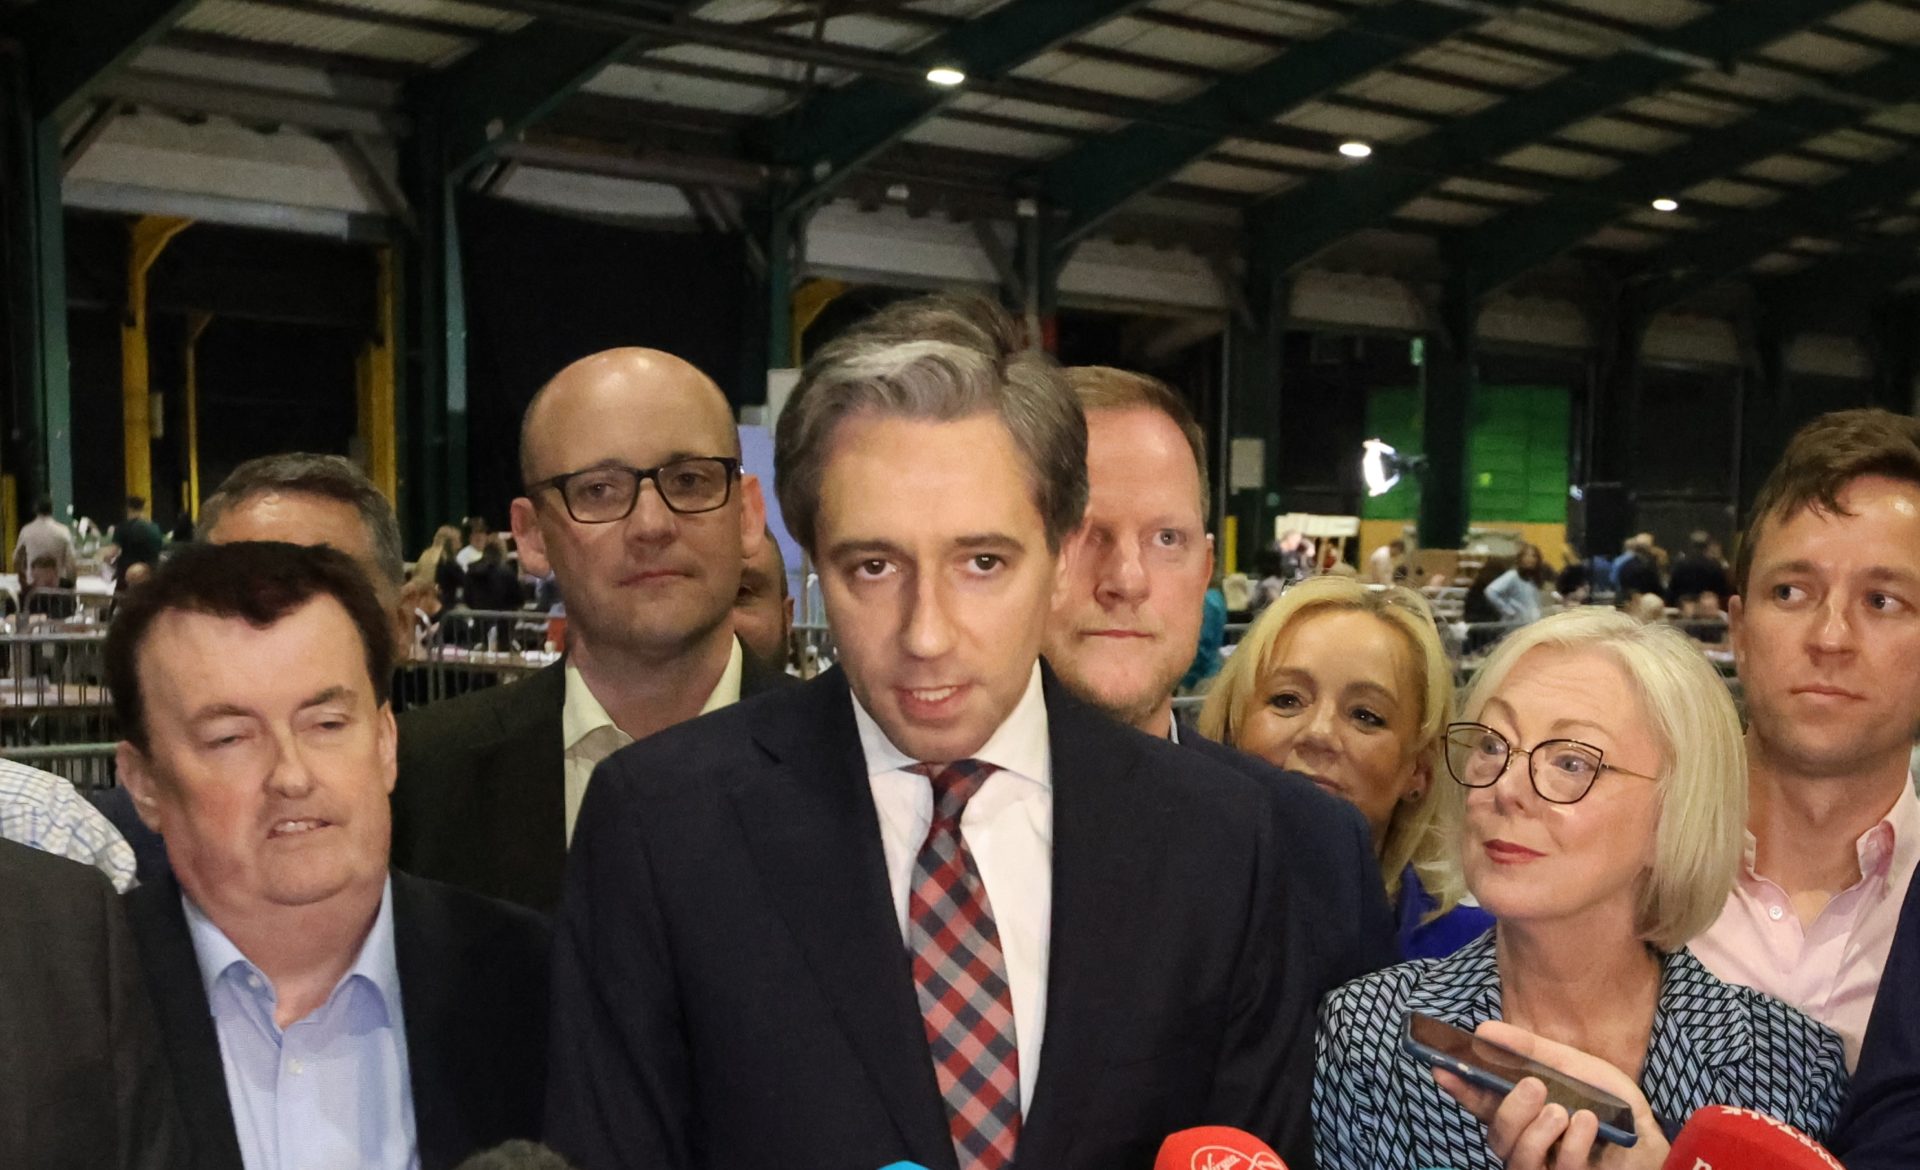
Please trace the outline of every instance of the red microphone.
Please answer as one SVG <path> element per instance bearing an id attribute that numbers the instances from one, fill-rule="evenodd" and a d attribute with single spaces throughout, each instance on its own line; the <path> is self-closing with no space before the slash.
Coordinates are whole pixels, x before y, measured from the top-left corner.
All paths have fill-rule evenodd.
<path id="1" fill-rule="evenodd" d="M 1662 1170 L 1844 1170 L 1840 1162 L 1808 1136 L 1781 1121 L 1752 1110 L 1715 1105 L 1693 1112 L 1673 1143 Z"/>
<path id="2" fill-rule="evenodd" d="M 1265 1142 L 1239 1129 L 1219 1126 L 1204 1126 L 1176 1132 L 1165 1139 L 1157 1155 L 1153 1170 L 1286 1170 L 1285 1163 Z"/>

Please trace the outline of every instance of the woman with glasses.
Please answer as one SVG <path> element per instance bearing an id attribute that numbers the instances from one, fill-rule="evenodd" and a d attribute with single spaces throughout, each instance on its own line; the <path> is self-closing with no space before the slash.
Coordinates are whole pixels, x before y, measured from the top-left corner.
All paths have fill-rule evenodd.
<path id="1" fill-rule="evenodd" d="M 1832 1124 L 1848 1083 L 1836 1035 L 1776 999 L 1715 979 L 1684 947 L 1715 920 L 1730 890 L 1743 841 L 1746 784 L 1741 728 L 1731 699 L 1711 666 L 1679 633 L 1607 610 L 1583 609 L 1548 617 L 1509 636 L 1482 667 L 1445 739 L 1457 835 L 1467 885 L 1497 923 L 1485 936 L 1449 958 L 1404 964 L 1346 984 L 1322 1004 L 1313 1108 L 1322 1170 L 1378 1170 L 1607 1167 L 1660 1170 L 1672 1135 L 1695 1109 L 1712 1103 L 1755 1109 L 1822 1139 Z M 1529 1077 L 1503 1099 L 1428 1068 L 1401 1047 L 1416 1013 L 1525 1053 L 1630 1105 L 1637 1141 L 1630 1147 L 1596 1143 L 1597 1117 L 1548 1103 L 1542 1082 Z"/>
<path id="2" fill-rule="evenodd" d="M 1419 595 L 1403 587 L 1369 588 L 1350 578 L 1317 577 L 1292 586 L 1265 610 L 1234 649 L 1211 688 L 1197 722 L 1200 733 L 1307 776 L 1324 789 L 1354 804 L 1368 821 L 1389 898 L 1396 906 L 1402 959 L 1443 956 L 1483 933 L 1492 920 L 1476 907 L 1461 904 L 1462 883 L 1446 857 L 1453 844 L 1435 825 L 1441 735 L 1453 698 L 1452 665 L 1442 649 L 1430 610 Z"/>

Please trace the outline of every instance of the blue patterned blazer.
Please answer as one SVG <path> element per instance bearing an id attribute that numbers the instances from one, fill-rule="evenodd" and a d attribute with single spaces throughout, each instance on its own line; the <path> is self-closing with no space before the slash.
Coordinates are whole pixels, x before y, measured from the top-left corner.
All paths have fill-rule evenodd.
<path id="1" fill-rule="evenodd" d="M 1437 1086 L 1428 1068 L 1401 1052 L 1408 1014 L 1420 1012 L 1469 1030 L 1502 1014 L 1493 931 L 1448 958 L 1402 964 L 1348 983 L 1327 997 L 1320 1014 L 1313 1110 L 1320 1170 L 1423 1170 L 1430 1167 L 1500 1170 L 1487 1144 L 1485 1127 Z M 1842 1044 L 1833 1032 L 1776 999 L 1715 978 L 1685 949 L 1667 955 L 1641 1086 L 1656 1115 L 1677 1125 L 1702 1105 L 1719 1104 L 1756 1109 L 1825 1141 L 1848 1089 Z"/>

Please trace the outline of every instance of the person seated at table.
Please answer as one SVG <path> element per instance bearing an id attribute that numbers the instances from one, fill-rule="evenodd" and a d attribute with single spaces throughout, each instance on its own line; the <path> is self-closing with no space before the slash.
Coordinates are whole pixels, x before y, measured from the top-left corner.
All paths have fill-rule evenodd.
<path id="1" fill-rule="evenodd" d="M 50 554 L 34 558 L 30 566 L 27 578 L 23 583 L 20 612 L 29 618 L 36 616 L 55 622 L 72 620 L 78 605 L 72 591 L 60 589 L 58 559 Z"/>
<path id="2" fill-rule="evenodd" d="M 1455 825 L 1467 885 L 1496 921 L 1494 929 L 1450 958 L 1403 964 L 1344 985 L 1321 1005 L 1314 1106 L 1321 1170 L 1402 1170 L 1443 1165 L 1462 1170 L 1587 1166 L 1596 1138 L 1596 1117 L 1548 1103 L 1541 1081 L 1529 1077 L 1503 1098 L 1427 1068 L 1400 1048 L 1412 1014 L 1420 1013 L 1527 1053 L 1630 1104 L 1638 1140 L 1631 1149 L 1606 1148 L 1599 1165 L 1659 1170 L 1674 1126 L 1708 1103 L 1755 1109 L 1823 1140 L 1831 1128 L 1848 1087 L 1842 1044 L 1833 1032 L 1776 999 L 1714 978 L 1685 947 L 1720 914 L 1739 864 L 1746 807 L 1745 762 L 1739 719 L 1728 691 L 1700 653 L 1678 631 L 1599 608 L 1553 615 L 1514 634 L 1485 662 L 1446 737 L 1445 771 L 1457 783 L 1446 820 Z"/>
<path id="3" fill-rule="evenodd" d="M 1426 601 L 1406 587 L 1372 589 L 1351 578 L 1319 577 L 1294 585 L 1261 614 L 1216 677 L 1196 723 L 1201 734 L 1312 778 L 1320 787 L 1356 805 L 1367 821 L 1389 898 L 1396 906 L 1400 955 L 1407 959 L 1448 954 L 1485 931 L 1491 920 L 1475 907 L 1461 904 L 1463 886 L 1444 854 L 1451 844 L 1434 824 L 1441 734 L 1453 700 L 1453 673 Z"/>

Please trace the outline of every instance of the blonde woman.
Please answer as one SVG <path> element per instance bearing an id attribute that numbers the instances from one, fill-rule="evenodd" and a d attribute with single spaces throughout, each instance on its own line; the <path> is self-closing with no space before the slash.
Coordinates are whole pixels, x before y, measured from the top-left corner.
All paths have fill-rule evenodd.
<path id="1" fill-rule="evenodd" d="M 1776 999 L 1714 978 L 1685 946 L 1717 918 L 1731 889 L 1742 850 L 1746 808 L 1745 758 L 1738 714 L 1715 671 L 1678 631 L 1591 607 L 1544 618 L 1505 639 L 1478 674 L 1446 739 L 1445 781 L 1460 797 L 1457 837 L 1468 887 L 1498 922 L 1493 931 L 1449 958 L 1401 964 L 1340 987 L 1322 1005 L 1313 1103 L 1318 1161 L 1324 1170 L 1409 1170 L 1440 1165 L 1466 1170 L 1602 1167 L 1608 1170 L 1660 1170 L 1667 1158 L 1669 1129 L 1706 1104 L 1758 1109 L 1824 1141 L 1847 1089 L 1842 1047 L 1836 1034 Z M 1596 1144 L 1596 1116 L 1550 1103 L 1539 1079 L 1525 1078 L 1503 1098 L 1429 1069 L 1401 1049 L 1414 1012 L 1526 1053 L 1629 1104 L 1637 1140 L 1631 1147 Z"/>
<path id="2" fill-rule="evenodd" d="M 416 561 L 412 581 L 433 583 L 439 595 L 441 609 L 450 609 L 459 602 L 466 572 L 456 561 L 462 544 L 459 529 L 450 525 L 443 525 L 436 530 L 432 542 Z"/>
<path id="3" fill-rule="evenodd" d="M 1371 588 L 1351 579 L 1319 577 L 1294 585 L 1265 610 L 1235 649 L 1211 689 L 1197 722 L 1201 733 L 1300 774 L 1359 808 L 1369 825 L 1383 880 L 1396 910 L 1402 959 L 1447 955 L 1481 934 L 1492 922 L 1481 910 L 1461 903 L 1463 885 L 1448 857 L 1449 843 L 1437 827 L 1441 737 L 1453 700 L 1452 666 L 1444 652 L 1427 602 L 1406 587 Z"/>

